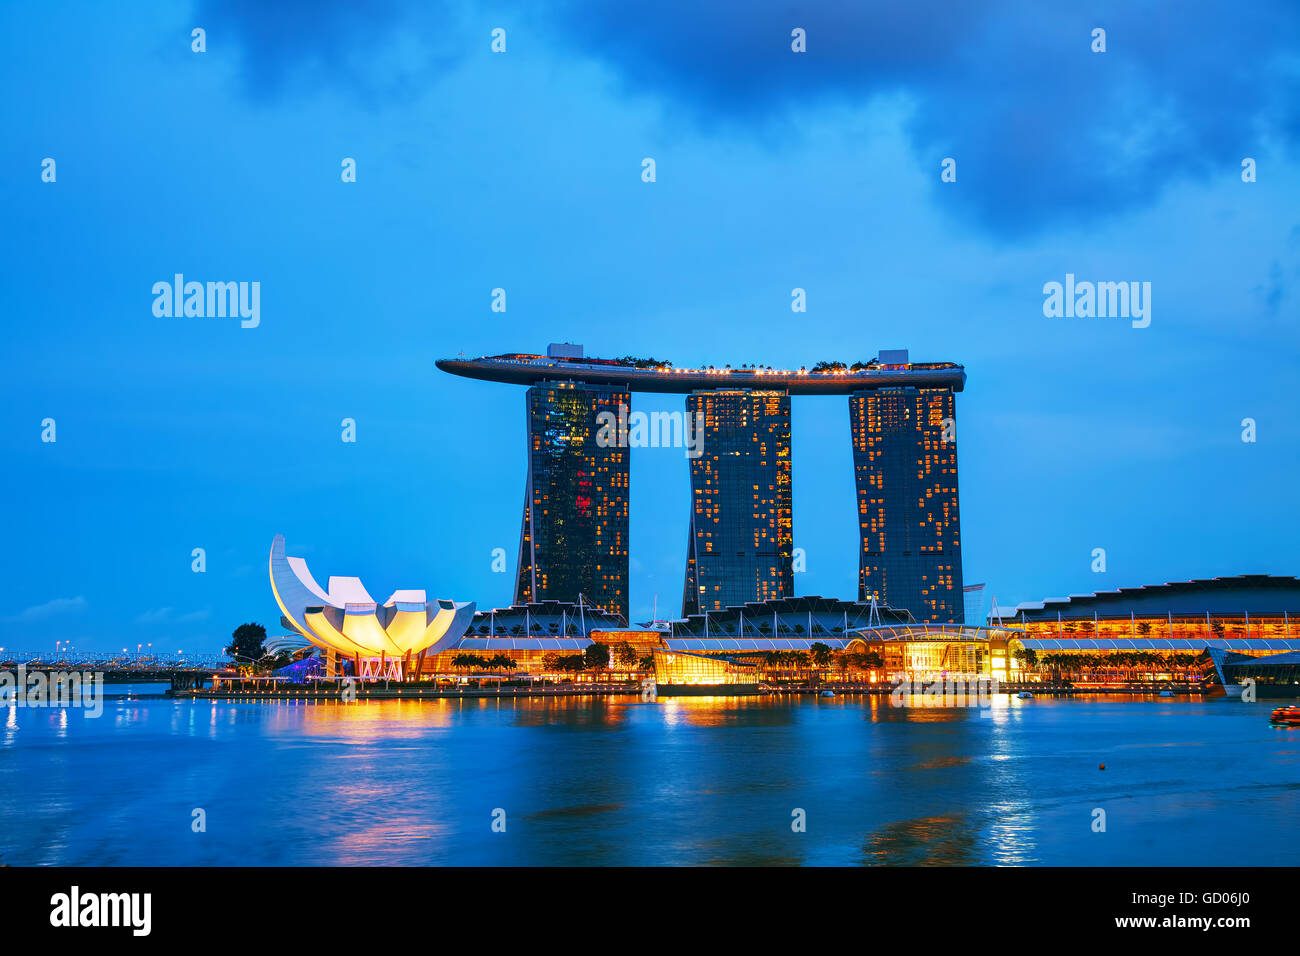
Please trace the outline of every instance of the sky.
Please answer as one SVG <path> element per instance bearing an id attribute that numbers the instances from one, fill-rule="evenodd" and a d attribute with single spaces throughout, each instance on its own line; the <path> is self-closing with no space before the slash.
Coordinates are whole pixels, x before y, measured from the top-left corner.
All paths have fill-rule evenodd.
<path id="1" fill-rule="evenodd" d="M 957 414 L 964 577 L 1003 605 L 1112 588 L 1242 573 L 1300 574 L 1296 369 L 1300 351 L 1300 10 L 1293 2 L 867 3 L 692 2 L 624 3 L 248 2 L 5 5 L 0 10 L 0 276 L 0 434 L 4 449 L 0 647 L 212 653 L 246 620 L 282 634 L 266 574 L 271 537 L 280 532 L 318 577 L 359 575 L 377 598 L 404 587 L 493 608 L 511 602 L 525 470 L 523 388 L 461 379 L 434 369 L 436 358 L 544 350 L 549 342 L 581 342 L 590 356 L 651 355 L 685 365 L 867 360 L 883 348 L 909 348 L 914 361 L 958 361 L 968 371 Z M 846 399 L 798 397 L 793 402 L 794 544 L 807 554 L 796 593 L 856 597 L 857 539 Z M 688 468 L 681 449 L 632 451 L 631 609 L 635 621 L 680 610 L 688 510 Z M 154 315 L 153 285 L 180 272 L 190 280 L 260 282 L 260 321 Z M 1151 323 L 1044 315 L 1044 284 L 1078 280 L 1151 282 Z M 681 396 L 636 395 L 634 408 L 679 410 Z M 791 312 L 792 289 L 806 290 L 807 312 Z M 491 311 L 493 288 L 507 290 L 506 312 Z M 507 572 L 492 571 L 493 548 L 507 551 Z M 505 30 L 506 52 L 492 52 L 492 30 Z M 343 182 L 343 159 L 356 160 L 356 182 Z"/>

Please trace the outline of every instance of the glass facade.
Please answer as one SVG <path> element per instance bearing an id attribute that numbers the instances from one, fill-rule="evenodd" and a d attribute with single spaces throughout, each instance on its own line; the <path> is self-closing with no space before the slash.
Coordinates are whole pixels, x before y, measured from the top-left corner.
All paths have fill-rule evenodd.
<path id="1" fill-rule="evenodd" d="M 1022 631 L 1024 637 L 1075 640 L 1088 644 L 1095 642 L 1097 652 L 1113 648 L 1115 640 L 1129 642 L 1150 643 L 1153 650 L 1161 650 L 1163 640 L 1208 644 L 1212 641 L 1227 641 L 1234 652 L 1262 654 L 1275 653 L 1293 638 L 1300 638 L 1300 626 L 1292 626 L 1287 613 L 1250 615 L 1190 614 L 1171 613 L 1161 616 L 1126 615 L 1119 617 L 1045 619 L 1024 621 L 1008 618 L 1007 624 Z M 1249 642 L 1263 642 L 1268 645 L 1252 649 Z M 1077 650 L 1090 651 L 1091 647 L 1085 646 Z M 1071 647 L 1061 649 L 1067 652 L 1077 649 Z"/>
<path id="2" fill-rule="evenodd" d="M 756 664 L 720 655 L 710 655 L 657 649 L 653 651 L 655 680 L 662 687 L 676 685 L 756 685 L 759 678 Z"/>
<path id="3" fill-rule="evenodd" d="M 621 406 L 630 407 L 629 391 L 567 382 L 546 382 L 529 387 L 526 398 L 528 429 L 528 468 L 514 604 L 518 605 L 548 600 L 577 602 L 581 593 L 583 602 L 628 619 L 629 453 L 625 446 L 600 447 L 596 442 L 598 414 L 608 411 L 618 418 Z"/>
<path id="4" fill-rule="evenodd" d="M 1001 673 L 995 673 L 988 642 L 934 641 L 882 642 L 877 648 L 883 659 L 885 672 L 899 679 L 929 680 L 954 675 L 962 675 L 1005 678 L 1006 663 L 1005 644 L 999 661 Z"/>
<path id="5" fill-rule="evenodd" d="M 740 389 L 695 391 L 686 397 L 688 420 L 695 421 L 697 412 L 703 416 L 703 441 L 701 457 L 690 459 L 691 507 L 682 615 L 793 595 L 790 397 L 783 391 Z"/>
<path id="6" fill-rule="evenodd" d="M 958 500 L 957 449 L 955 438 L 955 395 L 952 389 L 902 386 L 855 392 L 849 400 L 860 539 L 859 564 L 859 601 L 874 598 L 895 608 L 907 608 L 918 621 L 961 623 L 964 615 Z"/>

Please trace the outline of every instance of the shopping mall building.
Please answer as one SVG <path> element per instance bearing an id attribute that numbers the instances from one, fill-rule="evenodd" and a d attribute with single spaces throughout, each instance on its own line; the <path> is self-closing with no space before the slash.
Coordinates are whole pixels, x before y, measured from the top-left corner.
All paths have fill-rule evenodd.
<path id="1" fill-rule="evenodd" d="M 771 671 L 772 652 L 809 653 L 818 642 L 833 650 L 832 677 L 844 659 L 879 661 L 864 677 L 869 680 L 934 680 L 952 676 L 989 677 L 1008 682 L 1024 679 L 1067 679 L 1079 684 L 1109 684 L 1164 680 L 1197 681 L 1213 672 L 1206 650 L 1257 658 L 1265 669 L 1270 657 L 1300 650 L 1300 629 L 1293 634 L 1291 616 L 1300 613 L 1300 580 L 1286 576 L 1244 575 L 1121 589 L 1020 604 L 1009 614 L 1003 609 L 982 626 L 914 622 L 906 611 L 815 597 L 783 599 L 691 616 L 674 624 L 655 657 L 658 684 L 755 683 Z"/>
<path id="2" fill-rule="evenodd" d="M 1032 651 L 1041 671 L 1100 680 L 1119 680 L 1136 672 L 1152 679 L 1203 672 L 1204 653 L 1210 649 L 1255 658 L 1300 650 L 1300 631 L 1290 617 L 1300 613 L 1300 580 L 1290 576 L 1242 575 L 1120 589 L 1019 604 L 1011 614 L 996 611 L 990 622 L 1013 629 L 1015 637 L 1011 645 L 1014 667 L 1021 660 L 1016 651 Z"/>
<path id="3" fill-rule="evenodd" d="M 1108 652 L 1130 650 L 1173 650 L 1200 651 L 1213 647 L 1256 656 L 1300 648 L 1300 619 L 1294 625 L 1289 616 L 1300 613 L 1300 580 L 1290 576 L 1242 575 L 1105 591 L 1019 604 L 1012 614 L 997 611 L 991 621 L 1024 633 L 1020 645 L 1041 652 Z"/>

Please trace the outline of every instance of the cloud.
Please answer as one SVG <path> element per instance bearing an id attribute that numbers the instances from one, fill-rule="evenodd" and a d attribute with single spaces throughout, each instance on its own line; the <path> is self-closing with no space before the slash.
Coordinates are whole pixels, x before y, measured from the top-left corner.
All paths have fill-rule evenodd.
<path id="1" fill-rule="evenodd" d="M 1187 0 L 1154 4 L 1102 3 L 1083 8 L 1006 0 L 975 5 L 936 0 L 804 8 L 773 0 L 667 0 L 651 5 L 576 0 L 566 6 L 565 33 L 587 55 L 606 63 L 632 92 L 667 98 L 708 126 L 781 122 L 828 104 L 869 103 L 872 97 L 903 94 L 913 107 L 907 132 L 922 165 L 933 173 L 935 195 L 961 216 L 991 233 L 1011 237 L 1053 226 L 1093 222 L 1153 202 L 1167 185 L 1185 177 L 1237 179 L 1243 156 L 1256 156 L 1271 140 L 1294 145 L 1300 135 L 1300 7 L 1285 0 L 1261 0 L 1246 7 L 1223 0 Z M 939 184 L 939 161 L 949 155 L 957 160 L 957 183 Z M 791 53 L 790 32 L 796 25 L 807 31 L 807 54 Z M 1093 28 L 1106 29 L 1107 52 L 1091 52 Z"/>
<path id="2" fill-rule="evenodd" d="M 1252 288 L 1252 292 L 1261 300 L 1264 307 L 1271 315 L 1277 316 L 1286 293 L 1286 286 L 1282 267 L 1279 261 L 1273 260 L 1269 271 L 1267 283 L 1258 284 Z"/>
<path id="3" fill-rule="evenodd" d="M 30 622 L 44 620 L 61 614 L 84 611 L 88 604 L 82 595 L 71 598 L 56 598 L 42 604 L 29 607 L 9 619 L 16 622 Z"/>
<path id="4" fill-rule="evenodd" d="M 981 3 L 923 0 L 853 5 L 831 2 L 805 6 L 778 0 L 665 0 L 652 4 L 573 0 L 527 11 L 536 24 L 458 4 L 384 0 L 362 7 L 342 0 L 270 4 L 248 0 L 226 3 L 201 0 L 197 19 L 211 23 L 209 44 L 227 35 L 239 49 L 248 94 L 266 100 L 290 91 L 342 89 L 371 108 L 415 98 L 477 50 L 487 51 L 489 26 L 520 21 L 509 49 L 566 63 L 575 55 L 605 65 L 625 93 L 668 103 L 673 123 L 694 133 L 739 132 L 767 145 L 796 135 L 792 121 L 826 108 L 888 101 L 908 104 L 906 132 L 920 167 L 932 177 L 932 194 L 953 216 L 996 237 L 1013 238 L 1052 228 L 1093 223 L 1154 203 L 1168 185 L 1187 178 L 1236 180 L 1242 158 L 1300 141 L 1300 6 L 1289 0 L 1168 0 L 1159 4 L 1109 0 L 1086 6 L 997 0 Z M 939 183 L 940 161 L 947 156 L 957 160 L 957 183 Z M 806 30 L 807 53 L 791 52 L 791 30 Z M 1106 29 L 1106 53 L 1092 52 L 1092 30 Z M 473 96 L 468 84 L 454 95 Z"/>
<path id="5" fill-rule="evenodd" d="M 239 52 L 243 87 L 251 99 L 270 101 L 286 93 L 301 93 L 326 88 L 343 89 L 368 108 L 412 99 L 453 68 L 469 44 L 451 42 L 453 4 L 427 1 L 373 0 L 362 5 L 348 0 L 220 0 L 199 0 L 194 17 L 207 28 L 209 51 L 218 52 L 226 42 Z"/>
<path id="6" fill-rule="evenodd" d="M 199 622 L 208 619 L 211 609 L 203 609 L 177 615 L 172 607 L 161 607 L 143 613 L 135 618 L 135 623 L 144 625 L 164 623 L 182 624 Z"/>

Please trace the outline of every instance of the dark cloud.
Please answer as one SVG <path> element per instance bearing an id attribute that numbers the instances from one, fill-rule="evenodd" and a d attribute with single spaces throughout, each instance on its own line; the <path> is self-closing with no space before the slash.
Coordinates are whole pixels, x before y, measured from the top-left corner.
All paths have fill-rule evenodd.
<path id="1" fill-rule="evenodd" d="M 391 102 L 404 102 L 418 95 L 467 53 L 467 44 L 456 35 L 453 4 L 427 0 L 415 4 L 406 0 L 273 0 L 197 0 L 194 21 L 208 31 L 208 51 L 218 53 L 228 44 L 238 49 L 245 93 L 255 100 L 273 100 L 287 93 L 297 94 L 322 89 L 344 90 L 365 106 L 375 108 Z"/>
<path id="2" fill-rule="evenodd" d="M 1258 154 L 1269 140 L 1294 144 L 1300 138 L 1300 6 L 1290 0 L 1258 0 L 1248 5 L 1194 0 L 1164 3 L 954 3 L 950 0 L 805 5 L 761 0 L 662 0 L 654 5 L 577 0 L 565 6 L 564 31 L 584 53 L 616 69 L 630 90 L 670 98 L 704 123 L 775 122 L 826 103 L 866 103 L 877 94 L 906 93 L 916 105 L 908 130 L 920 162 L 935 173 L 937 188 L 956 211 L 994 233 L 1014 236 L 1065 222 L 1090 222 L 1153 201 L 1167 184 L 1182 177 L 1238 177 L 1241 157 Z M 937 184 L 940 159 L 952 155 L 958 161 L 958 185 Z M 794 27 L 806 29 L 808 53 L 796 55 L 789 42 Z M 1091 52 L 1091 30 L 1106 29 L 1107 53 Z"/>
<path id="3" fill-rule="evenodd" d="M 596 60 L 613 70 L 627 93 L 667 100 L 677 116 L 701 129 L 738 128 L 765 135 L 788 118 L 831 104 L 869 105 L 875 97 L 902 94 L 914 107 L 907 130 L 919 162 L 935 176 L 936 197 L 960 217 L 994 235 L 1014 237 L 1057 225 L 1092 222 L 1151 203 L 1180 178 L 1238 177 L 1242 157 L 1300 141 L 1300 5 L 1291 0 L 1173 0 L 1148 3 L 1114 0 L 1087 7 L 1065 2 L 906 0 L 807 4 L 768 0 L 663 0 L 650 4 L 568 0 L 530 13 L 546 22 L 542 37 L 529 30 L 527 43 L 545 42 L 554 55 Z M 293 82 L 341 85 L 373 101 L 415 90 L 486 36 L 481 22 L 466 36 L 448 27 L 454 15 L 444 4 L 398 2 L 216 3 L 205 0 L 199 7 L 228 26 L 242 45 L 250 90 L 270 96 Z M 414 37 L 440 45 L 409 70 L 390 52 Z M 939 162 L 950 155 L 958 162 L 958 184 L 939 186 Z M 808 53 L 796 56 L 789 47 L 794 26 L 807 30 Z M 1107 30 L 1107 53 L 1091 52 L 1091 30 Z"/>

